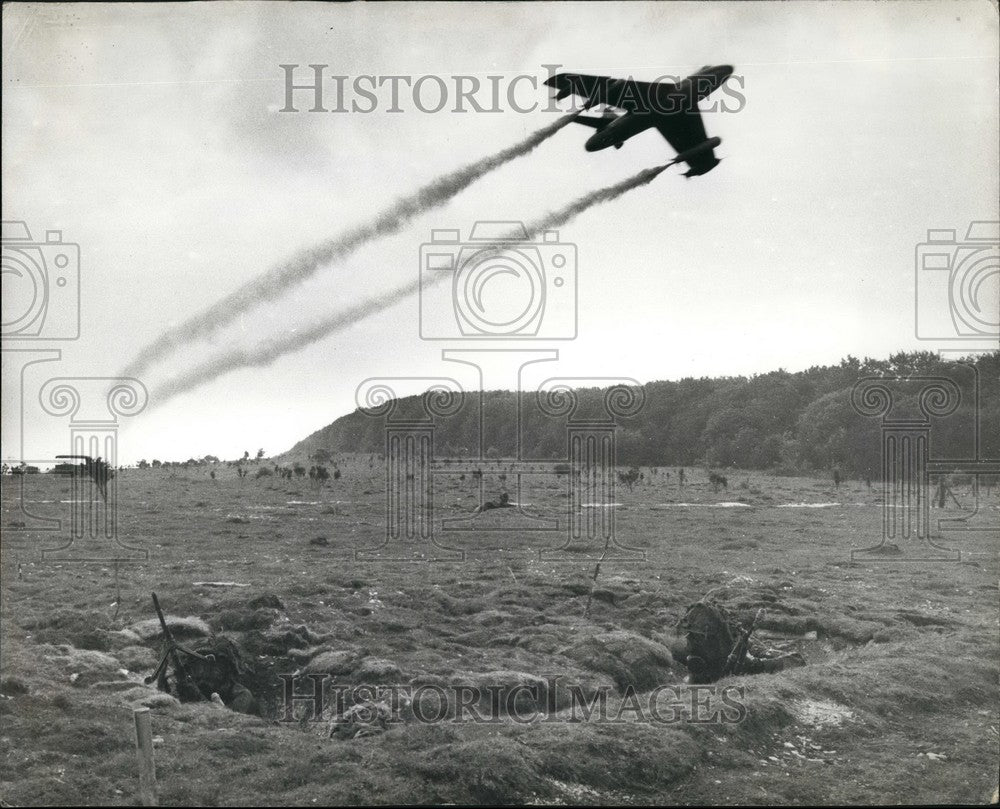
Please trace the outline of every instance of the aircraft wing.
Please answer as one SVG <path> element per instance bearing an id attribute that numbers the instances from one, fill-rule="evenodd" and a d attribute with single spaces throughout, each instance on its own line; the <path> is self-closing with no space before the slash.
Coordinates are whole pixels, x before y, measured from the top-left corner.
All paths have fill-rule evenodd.
<path id="1" fill-rule="evenodd" d="M 574 119 L 574 123 L 581 124 L 599 130 L 605 127 L 614 120 L 613 118 L 601 117 L 599 118 L 579 116 Z"/>
<path id="2" fill-rule="evenodd" d="M 556 99 L 560 100 L 570 95 L 576 95 L 585 99 L 588 106 L 603 104 L 627 111 L 648 111 L 665 108 L 669 101 L 669 97 L 677 92 L 676 85 L 664 82 L 650 83 L 636 81 L 632 79 L 617 79 L 609 77 L 570 73 L 561 73 L 551 77 L 543 83 L 557 91 Z"/>
<path id="3" fill-rule="evenodd" d="M 656 128 L 678 154 L 688 150 L 705 142 L 708 138 L 700 113 L 696 107 L 694 109 L 677 112 L 665 118 Z M 694 163 L 688 162 L 690 168 L 698 168 L 697 163 L 714 160 L 714 153 L 710 150 L 699 154 Z"/>

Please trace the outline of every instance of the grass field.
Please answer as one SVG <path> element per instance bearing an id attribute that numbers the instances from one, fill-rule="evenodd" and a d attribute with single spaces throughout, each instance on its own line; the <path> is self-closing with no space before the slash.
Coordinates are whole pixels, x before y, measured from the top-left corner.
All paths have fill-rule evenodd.
<path id="1" fill-rule="evenodd" d="M 305 479 L 238 478 L 225 466 L 211 480 L 206 469 L 126 470 L 117 479 L 120 540 L 149 552 L 146 563 L 43 561 L 40 551 L 66 542 L 36 529 L 22 511 L 20 486 L 6 477 L 3 490 L 0 786 L 5 804 L 135 804 L 138 787 L 132 728 L 132 705 L 152 701 L 158 790 L 161 804 L 219 805 L 452 802 L 495 803 L 982 803 L 997 790 L 1000 650 L 996 493 L 977 517 L 994 530 L 948 534 L 960 562 L 904 561 L 891 554 L 851 557 L 851 551 L 879 543 L 882 515 L 878 486 L 733 471 L 726 489 L 715 491 L 702 470 L 690 470 L 682 491 L 673 470 L 648 470 L 634 489 L 616 488 L 616 538 L 645 556 L 624 562 L 611 552 L 591 588 L 597 547 L 570 547 L 556 559 L 539 552 L 560 547 L 563 534 L 529 532 L 527 518 L 513 509 L 488 512 L 448 539 L 466 558 L 432 562 L 356 559 L 355 552 L 385 541 L 384 471 L 366 457 L 340 460 L 343 477 L 321 487 Z M 549 674 L 592 688 L 674 684 L 681 703 L 688 704 L 675 626 L 687 606 L 709 592 L 742 615 L 765 607 L 761 639 L 803 653 L 806 667 L 722 682 L 743 687 L 744 714 L 739 722 L 641 721 L 625 712 L 623 721 L 476 722 L 402 722 L 377 735 L 324 739 L 315 723 L 281 722 L 281 674 L 336 657 L 342 681 L 412 683 L 516 682 Z M 136 681 L 155 666 L 158 644 L 132 632 L 152 617 L 153 590 L 171 616 L 196 617 L 243 643 L 253 668 L 247 683 L 264 706 L 265 718 L 247 717 L 212 705 L 162 699 Z M 511 494 L 530 514 L 566 516 L 566 482 L 540 476 Z M 455 475 L 438 488 L 433 518 L 469 517 L 480 500 L 480 482 Z M 40 474 L 24 482 L 29 512 L 57 515 L 70 495 L 68 480 Z M 501 484 L 487 474 L 481 484 L 493 498 Z M 398 546 L 414 558 L 428 548 Z M 971 503 L 970 491 L 957 487 L 958 499 Z M 196 582 L 231 582 L 250 586 L 212 586 Z"/>

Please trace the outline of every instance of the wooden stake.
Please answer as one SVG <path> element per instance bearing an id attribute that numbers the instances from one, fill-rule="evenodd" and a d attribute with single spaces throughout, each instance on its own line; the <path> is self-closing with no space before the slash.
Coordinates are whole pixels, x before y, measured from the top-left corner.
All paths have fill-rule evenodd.
<path id="1" fill-rule="evenodd" d="M 597 580 L 600 573 L 601 565 L 605 560 L 609 550 L 611 537 L 609 534 L 602 554 L 596 565 L 592 577 L 592 583 L 584 612 L 584 617 L 588 617 L 595 589 L 597 584 Z"/>
<path id="2" fill-rule="evenodd" d="M 155 769 L 150 714 L 149 708 L 143 707 L 134 710 L 137 758 L 139 770 L 139 794 L 141 805 L 146 806 L 158 806 L 155 789 Z"/>

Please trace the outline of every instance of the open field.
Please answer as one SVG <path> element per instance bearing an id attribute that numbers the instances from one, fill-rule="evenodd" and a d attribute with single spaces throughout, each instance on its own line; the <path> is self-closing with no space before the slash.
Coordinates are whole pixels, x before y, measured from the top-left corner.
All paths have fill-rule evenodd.
<path id="1" fill-rule="evenodd" d="M 159 700 L 152 713 L 161 804 L 230 805 L 426 802 L 677 803 L 986 802 L 997 787 L 1000 652 L 996 491 L 980 511 L 995 530 L 948 535 L 963 557 L 957 562 L 904 562 L 885 554 L 852 562 L 850 552 L 880 541 L 879 486 L 731 471 L 727 489 L 713 491 L 703 470 L 690 470 L 682 491 L 674 470 L 649 471 L 632 490 L 616 487 L 618 541 L 645 552 L 643 561 L 605 560 L 593 591 L 594 548 L 573 549 L 552 560 L 538 552 L 561 546 L 563 534 L 526 533 L 516 509 L 476 517 L 475 528 L 447 541 L 467 551 L 463 560 L 424 562 L 358 561 L 353 552 L 384 543 L 384 471 L 366 457 L 340 460 L 343 477 L 322 487 L 304 479 L 238 478 L 225 466 L 212 481 L 206 469 L 127 470 L 118 477 L 119 537 L 149 553 L 143 564 L 42 562 L 40 550 L 64 542 L 33 529 L 20 510 L 20 485 L 5 477 L 3 492 L 0 778 L 6 804 L 133 804 L 137 787 L 131 705 L 150 696 L 134 680 L 153 670 L 157 644 L 137 641 L 128 629 L 153 617 L 150 592 L 155 591 L 169 615 L 197 617 L 241 642 L 253 667 L 246 681 L 264 707 L 265 718 L 248 717 L 207 704 Z M 400 723 L 375 736 L 323 739 L 315 723 L 281 722 L 281 674 L 291 674 L 325 651 L 342 652 L 339 681 L 411 683 L 508 682 L 553 675 L 590 687 L 675 684 L 679 703 L 690 705 L 675 627 L 686 607 L 708 593 L 742 614 L 765 607 L 761 636 L 804 654 L 806 667 L 724 681 L 744 688 L 742 721 L 640 721 L 623 711 L 623 721 L 473 722 Z M 553 477 L 529 480 L 513 498 L 538 515 L 566 514 L 566 482 Z M 469 516 L 480 500 L 479 481 L 456 476 L 444 484 L 434 504 L 436 518 Z M 71 495 L 68 480 L 40 474 L 24 482 L 30 511 L 50 515 Z M 484 493 L 494 498 L 500 483 L 485 475 Z M 971 502 L 968 487 L 955 487 L 960 501 Z M 195 585 L 223 581 L 249 587 Z"/>

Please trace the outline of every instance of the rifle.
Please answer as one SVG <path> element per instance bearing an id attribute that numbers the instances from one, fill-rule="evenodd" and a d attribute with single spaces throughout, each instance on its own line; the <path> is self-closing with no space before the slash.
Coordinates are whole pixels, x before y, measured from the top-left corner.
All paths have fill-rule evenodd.
<path id="1" fill-rule="evenodd" d="M 154 672 L 144 679 L 145 684 L 151 684 L 155 679 L 161 691 L 169 691 L 166 677 L 168 662 L 173 664 L 179 695 L 197 700 L 208 699 L 183 665 L 178 654 L 180 652 L 194 658 L 208 662 L 214 662 L 214 655 L 203 655 L 187 648 L 176 642 L 166 622 L 157 597 L 154 591 L 151 598 L 161 626 L 165 641 L 165 650 Z"/>
<path id="2" fill-rule="evenodd" d="M 727 659 L 722 673 L 723 677 L 733 674 L 739 674 L 743 672 L 744 665 L 748 650 L 749 639 L 757 623 L 764 613 L 764 609 L 759 609 L 754 617 L 746 627 L 742 629 Z"/>

